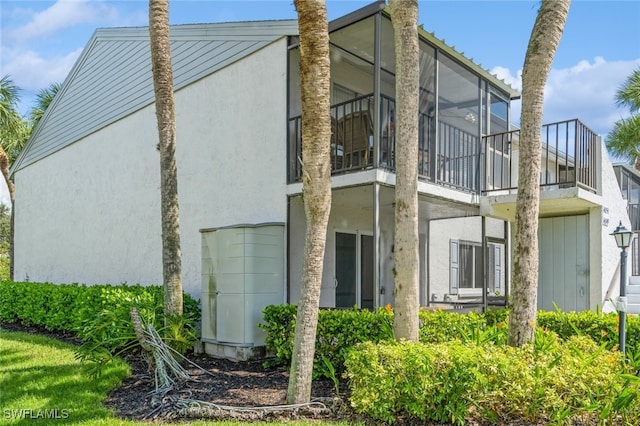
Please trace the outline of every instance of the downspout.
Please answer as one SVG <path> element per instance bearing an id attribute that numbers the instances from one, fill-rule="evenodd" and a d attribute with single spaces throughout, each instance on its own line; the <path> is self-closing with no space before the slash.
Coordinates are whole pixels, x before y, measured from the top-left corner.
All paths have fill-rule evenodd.
<path id="1" fill-rule="evenodd" d="M 290 289 L 291 285 L 290 274 L 290 233 L 291 225 L 290 227 L 291 205 L 291 196 L 287 196 L 287 208 L 285 230 L 285 257 L 284 261 L 285 265 L 285 281 L 283 287 L 285 293 L 283 299 L 285 303 L 291 303 L 290 296 Z"/>
<path id="2" fill-rule="evenodd" d="M 374 110 L 373 119 L 374 123 L 373 136 L 374 140 L 373 169 L 379 168 L 380 146 L 380 124 L 381 102 L 381 90 L 380 86 L 381 74 L 380 68 L 381 56 L 381 34 L 382 20 L 381 11 L 375 15 L 374 32 Z M 374 306 L 377 307 L 381 306 L 381 293 L 382 289 L 380 281 L 381 272 L 380 267 L 381 251 L 380 236 L 380 185 L 376 180 L 373 185 L 373 238 L 374 242 L 373 259 L 373 275 L 375 296 L 374 297 Z"/>
<path id="3" fill-rule="evenodd" d="M 380 261 L 381 257 L 380 250 L 381 246 L 380 241 L 380 226 L 379 222 L 380 218 L 380 184 L 374 181 L 373 186 L 373 239 L 374 243 L 373 258 L 374 265 L 373 266 L 373 272 L 374 290 L 375 294 L 374 299 L 374 307 L 378 307 L 381 306 L 381 302 L 380 298 L 381 294 L 380 271 Z"/>
<path id="4" fill-rule="evenodd" d="M 376 169 L 379 167 L 380 151 L 380 142 L 381 112 L 382 107 L 381 102 L 381 47 L 381 38 L 382 16 L 380 12 L 375 15 L 374 34 L 374 109 L 373 120 L 374 124 L 373 133 L 374 144 L 373 161 L 373 168 Z"/>
<path id="5" fill-rule="evenodd" d="M 487 260 L 488 256 L 487 255 L 488 243 L 486 233 L 486 217 L 481 215 L 481 238 L 483 246 L 482 249 L 482 269 L 483 273 L 482 300 L 482 306 L 483 312 L 486 312 L 488 307 L 487 300 Z"/>

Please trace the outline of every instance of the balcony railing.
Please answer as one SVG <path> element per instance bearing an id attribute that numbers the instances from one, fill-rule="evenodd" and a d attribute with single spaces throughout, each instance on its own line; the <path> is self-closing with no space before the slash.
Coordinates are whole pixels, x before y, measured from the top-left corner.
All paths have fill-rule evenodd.
<path id="1" fill-rule="evenodd" d="M 476 192 L 480 190 L 480 179 L 482 175 L 484 155 L 482 153 L 480 140 L 478 136 L 441 121 L 438 127 L 438 146 L 436 170 L 437 172 L 435 182 L 441 185 L 448 186 L 465 191 Z"/>
<path id="2" fill-rule="evenodd" d="M 581 187 L 596 193 L 597 185 L 597 135 L 578 120 L 574 119 L 545 125 L 542 128 L 542 147 L 540 184 L 542 190 L 572 187 Z M 484 149 L 489 159 L 487 166 L 485 192 L 517 189 L 517 164 L 512 155 L 514 143 L 519 143 L 520 129 L 508 132 L 484 136 Z"/>
<path id="3" fill-rule="evenodd" d="M 346 102 L 340 103 L 331 107 L 331 166 L 333 174 L 342 173 L 353 170 L 359 170 L 373 166 L 373 149 L 374 145 L 373 136 L 373 95 L 366 95 Z M 289 173 L 290 181 L 300 181 L 302 176 L 302 139 L 301 116 L 289 119 L 290 151 L 290 168 Z"/>
<path id="4" fill-rule="evenodd" d="M 420 179 L 464 191 L 476 193 L 517 189 L 517 167 L 512 156 L 513 146 L 519 139 L 519 130 L 490 135 L 481 138 L 441 120 L 436 131 L 434 117 L 421 113 L 419 117 L 418 160 L 418 174 Z M 370 94 L 331 106 L 331 160 L 332 174 L 339 174 L 371 168 L 382 168 L 395 171 L 395 129 L 394 125 L 395 99 L 382 95 L 380 100 L 379 131 L 379 143 L 374 142 L 374 97 Z M 571 120 L 543 126 L 543 143 L 541 185 L 544 189 L 579 186 L 595 191 L 597 179 L 596 170 L 596 135 L 578 120 Z M 301 116 L 289 120 L 290 147 L 289 182 L 299 182 L 302 176 Z"/>

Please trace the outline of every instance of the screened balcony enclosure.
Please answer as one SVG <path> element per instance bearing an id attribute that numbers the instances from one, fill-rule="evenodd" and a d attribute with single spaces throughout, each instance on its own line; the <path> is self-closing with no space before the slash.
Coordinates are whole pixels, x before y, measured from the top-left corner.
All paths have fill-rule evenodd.
<path id="1" fill-rule="evenodd" d="M 511 128 L 510 101 L 520 96 L 516 91 L 431 35 L 420 30 L 420 77 L 418 159 L 418 179 L 466 192 L 482 194 L 494 191 L 517 188 L 517 157 L 514 153 L 520 132 Z M 393 172 L 396 166 L 395 145 L 396 141 L 395 56 L 392 25 L 389 17 L 382 11 L 351 23 L 334 22 L 330 25 L 331 93 L 331 168 L 334 175 L 358 172 L 369 169 L 383 169 Z M 543 156 L 541 186 L 546 189 L 579 186 L 596 191 L 596 135 L 577 120 L 544 126 L 543 131 Z M 289 53 L 288 183 L 300 182 L 302 177 L 302 144 L 299 51 L 296 40 L 292 38 Z"/>

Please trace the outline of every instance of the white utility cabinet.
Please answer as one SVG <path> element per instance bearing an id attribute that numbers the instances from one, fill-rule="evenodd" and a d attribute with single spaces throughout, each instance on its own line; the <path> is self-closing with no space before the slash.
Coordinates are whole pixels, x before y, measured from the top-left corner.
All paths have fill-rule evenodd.
<path id="1" fill-rule="evenodd" d="M 262 311 L 267 305 L 284 303 L 284 224 L 277 223 L 254 225 L 240 225 L 222 228 L 201 230 L 202 240 L 202 338 L 207 352 L 207 344 L 251 347 L 264 345 L 264 332 L 257 326 L 262 320 Z"/>

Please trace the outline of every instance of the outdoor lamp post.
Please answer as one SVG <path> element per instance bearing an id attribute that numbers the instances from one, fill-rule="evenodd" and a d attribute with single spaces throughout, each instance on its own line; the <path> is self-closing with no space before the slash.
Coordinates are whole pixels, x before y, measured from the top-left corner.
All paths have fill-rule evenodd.
<path id="1" fill-rule="evenodd" d="M 620 223 L 611 235 L 613 235 L 616 241 L 617 246 L 621 249 L 620 285 L 619 316 L 619 350 L 623 353 L 625 352 L 626 330 L 626 303 L 624 303 L 626 298 L 626 282 L 627 280 L 626 265 L 627 254 L 626 249 L 629 247 L 633 233 L 625 228 L 620 220 Z"/>

